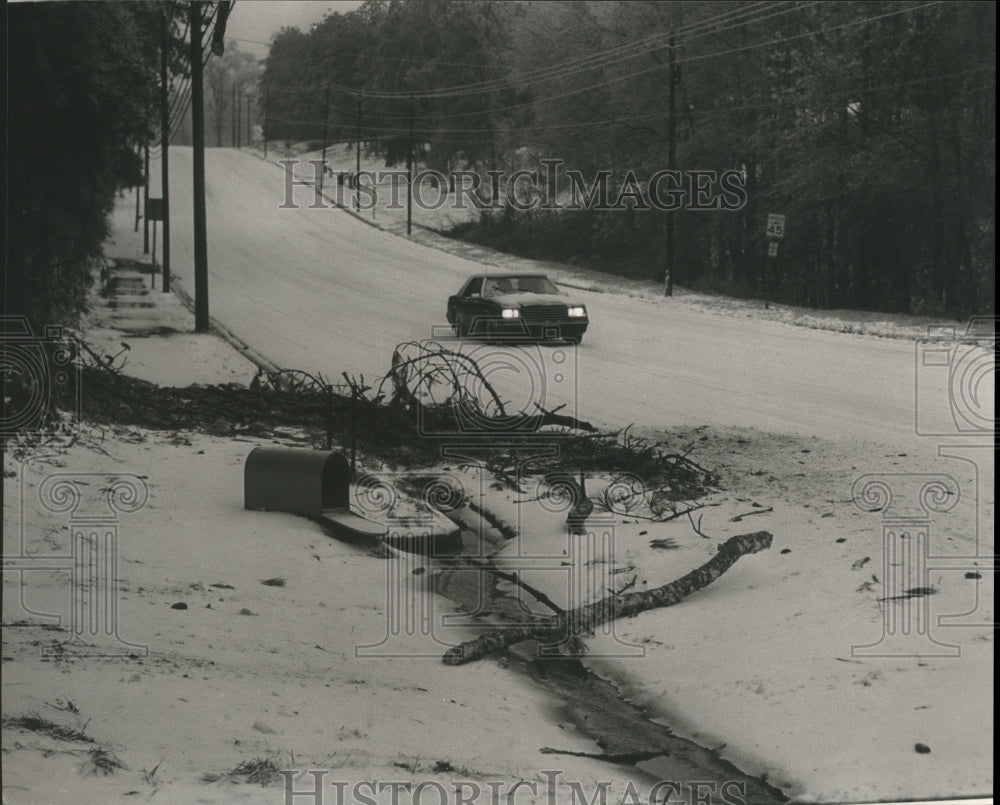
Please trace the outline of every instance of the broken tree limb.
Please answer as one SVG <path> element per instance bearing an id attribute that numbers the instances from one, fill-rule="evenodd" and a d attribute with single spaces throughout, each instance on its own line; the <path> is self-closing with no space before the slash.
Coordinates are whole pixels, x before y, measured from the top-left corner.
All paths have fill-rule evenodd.
<path id="1" fill-rule="evenodd" d="M 428 403 L 421 399 L 421 393 L 433 399 L 433 389 L 437 386 L 445 390 L 445 398 L 435 402 L 439 405 L 464 406 L 481 416 L 487 415 L 486 407 L 492 406 L 491 410 L 496 416 L 503 417 L 507 415 L 502 400 L 473 358 L 432 341 L 422 342 L 410 341 L 398 345 L 393 353 L 391 370 L 381 380 L 378 387 L 379 395 L 386 381 L 391 381 L 393 392 L 392 398 L 395 402 L 426 407 Z M 480 397 L 485 391 L 490 402 L 486 405 Z"/>
<path id="2" fill-rule="evenodd" d="M 591 423 L 572 416 L 557 413 L 567 406 L 563 405 L 551 410 L 547 410 L 536 402 L 535 406 L 541 413 L 530 418 L 535 429 L 547 425 L 555 425 L 583 431 L 590 433 L 596 433 L 598 429 Z"/>
<path id="3" fill-rule="evenodd" d="M 766 507 L 753 510 L 730 518 L 730 522 L 740 522 L 744 518 L 748 516 L 773 512 L 773 507 Z"/>
<path id="4" fill-rule="evenodd" d="M 730 568 L 741 556 L 771 548 L 772 536 L 769 532 L 761 531 L 732 537 L 720 546 L 716 555 L 702 566 L 674 581 L 655 589 L 609 597 L 559 616 L 555 626 L 521 625 L 504 628 L 465 642 L 448 650 L 443 656 L 443 662 L 448 665 L 459 665 L 476 660 L 520 642 L 531 639 L 550 645 L 559 644 L 578 634 L 591 631 L 605 622 L 623 617 L 630 617 L 644 611 L 674 605 L 687 596 L 710 584 Z"/>
<path id="5" fill-rule="evenodd" d="M 470 558 L 458 557 L 454 559 L 441 559 L 441 564 L 450 568 L 462 568 L 479 570 L 494 577 L 508 582 L 522 589 L 558 616 L 562 616 L 566 614 L 564 610 L 543 592 L 526 582 L 515 572 L 505 572 L 488 561 L 483 563 Z"/>

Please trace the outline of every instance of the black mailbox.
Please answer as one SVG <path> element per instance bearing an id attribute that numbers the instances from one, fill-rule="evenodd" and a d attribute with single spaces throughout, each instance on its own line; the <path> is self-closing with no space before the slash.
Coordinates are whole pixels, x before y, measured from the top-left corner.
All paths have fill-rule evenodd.
<path id="1" fill-rule="evenodd" d="M 316 518 L 331 510 L 349 510 L 351 473 L 348 460 L 339 452 L 294 448 L 261 446 L 254 449 L 246 459 L 244 473 L 245 509 L 280 511 Z"/>

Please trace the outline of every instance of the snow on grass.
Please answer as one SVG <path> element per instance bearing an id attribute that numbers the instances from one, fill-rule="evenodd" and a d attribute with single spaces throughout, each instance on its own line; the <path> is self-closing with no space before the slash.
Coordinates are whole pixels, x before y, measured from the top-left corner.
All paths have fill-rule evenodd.
<path id="1" fill-rule="evenodd" d="M 588 753 L 600 751 L 591 740 L 564 731 L 548 717 L 545 697 L 531 682 L 491 661 L 443 673 L 438 646 L 421 634 L 403 635 L 392 656 L 355 657 L 355 647 L 380 644 L 388 632 L 387 559 L 370 555 L 368 546 L 340 543 L 304 517 L 243 510 L 243 464 L 254 444 L 243 441 L 132 429 L 126 441 L 88 428 L 74 447 L 37 455 L 22 465 L 7 457 L 6 535 L 23 535 L 26 554 L 63 557 L 69 549 L 68 517 L 39 505 L 39 485 L 55 471 L 80 479 L 83 512 L 100 513 L 108 480 L 128 474 L 148 480 L 150 501 L 136 514 L 122 514 L 118 523 L 118 637 L 131 644 L 132 659 L 86 659 L 86 646 L 67 645 L 52 658 L 40 657 L 39 644 L 64 645 L 68 634 L 27 625 L 4 629 L 4 715 L 18 716 L 43 711 L 46 701 L 73 700 L 92 735 L 129 767 L 112 776 L 80 776 L 76 766 L 49 757 L 14 725 L 4 724 L 5 781 L 9 802 L 59 802 L 71 790 L 77 802 L 122 802 L 131 789 L 152 794 L 140 771 L 160 764 L 156 801 L 276 802 L 282 788 L 232 790 L 230 781 L 263 757 L 285 769 L 330 769 L 329 780 L 437 780 L 446 784 L 459 775 L 434 770 L 462 769 L 471 779 L 534 780 L 545 759 L 537 750 L 550 745 Z M 21 579 L 5 572 L 4 623 L 51 622 L 43 613 L 66 616 L 66 572 L 30 572 Z M 569 758 L 560 766 L 571 779 L 595 785 L 609 771 L 581 759 Z M 628 775 L 612 770 L 609 777 L 620 786 Z M 264 583 L 276 577 L 286 580 L 282 586 Z M 434 606 L 449 611 L 442 598 Z"/>

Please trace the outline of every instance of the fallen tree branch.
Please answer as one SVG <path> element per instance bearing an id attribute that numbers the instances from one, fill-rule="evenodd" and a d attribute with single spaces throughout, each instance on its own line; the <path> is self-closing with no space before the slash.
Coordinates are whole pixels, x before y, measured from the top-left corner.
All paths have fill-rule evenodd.
<path id="1" fill-rule="evenodd" d="M 647 610 L 669 606 L 713 582 L 734 564 L 741 556 L 771 548 L 772 536 L 769 532 L 761 531 L 749 534 L 734 536 L 720 546 L 717 554 L 705 564 L 677 580 L 655 589 L 606 598 L 593 604 L 578 608 L 557 618 L 556 625 L 548 627 L 528 624 L 504 628 L 452 647 L 443 656 L 443 662 L 448 665 L 458 665 L 473 661 L 523 641 L 533 639 L 543 644 L 558 645 L 581 633 L 592 631 L 605 622 L 624 617 L 630 617 Z"/>
<path id="2" fill-rule="evenodd" d="M 540 747 L 539 752 L 543 754 L 556 754 L 587 758 L 604 761 L 610 763 L 624 765 L 631 765 L 665 755 L 665 750 L 654 750 L 643 752 L 637 752 L 613 754 L 590 753 L 568 750 L 561 750 L 550 747 Z"/>
<path id="3" fill-rule="evenodd" d="M 744 517 L 773 512 L 773 507 L 767 507 L 765 508 L 761 508 L 735 516 L 730 519 L 730 522 L 740 522 Z"/>
<path id="4" fill-rule="evenodd" d="M 691 510 L 688 510 L 686 513 L 693 529 L 698 535 L 709 540 L 710 538 L 708 535 L 702 532 L 701 529 L 702 516 L 700 514 L 696 525 L 691 514 Z"/>
<path id="5" fill-rule="evenodd" d="M 447 559 L 441 560 L 443 565 L 450 568 L 469 569 L 479 570 L 494 577 L 508 582 L 522 589 L 558 616 L 563 616 L 567 613 L 543 592 L 525 581 L 515 572 L 505 572 L 489 562 L 481 562 L 460 557 L 456 559 Z M 552 619 L 545 616 L 550 621 Z"/>
<path id="6" fill-rule="evenodd" d="M 608 587 L 608 592 L 612 594 L 612 595 L 621 596 L 628 590 L 635 586 L 638 576 L 634 575 L 632 579 L 619 590 L 614 590 Z"/>
<path id="7" fill-rule="evenodd" d="M 438 404 L 467 407 L 469 412 L 484 417 L 487 413 L 476 391 L 486 391 L 497 417 L 506 417 L 506 411 L 503 402 L 474 359 L 467 355 L 447 348 L 435 342 L 410 341 L 397 345 L 392 357 L 392 367 L 379 383 L 377 394 L 381 395 L 384 384 L 389 381 L 393 388 L 392 398 L 394 402 L 415 405 L 427 405 L 419 396 L 420 391 L 430 396 L 436 385 L 451 390 Z"/>
<path id="8" fill-rule="evenodd" d="M 555 425 L 577 430 L 581 430 L 591 433 L 597 433 L 598 429 L 591 423 L 572 416 L 557 413 L 565 407 L 565 404 L 551 410 L 546 409 L 535 401 L 535 407 L 542 413 L 538 416 L 531 417 L 531 422 L 535 429 L 548 425 Z"/>

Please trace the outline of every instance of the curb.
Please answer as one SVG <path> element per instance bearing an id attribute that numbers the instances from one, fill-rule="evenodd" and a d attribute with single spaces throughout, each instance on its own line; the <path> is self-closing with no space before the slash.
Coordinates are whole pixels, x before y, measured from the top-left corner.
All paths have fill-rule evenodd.
<path id="1" fill-rule="evenodd" d="M 270 373 L 282 371 L 280 367 L 261 353 L 248 345 L 215 318 L 210 317 L 209 321 L 211 332 L 220 337 L 228 343 L 242 355 L 257 366 L 260 370 Z M 172 277 L 171 290 L 183 303 L 189 311 L 194 312 L 194 300 L 181 286 L 176 277 Z"/>

